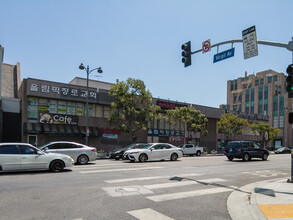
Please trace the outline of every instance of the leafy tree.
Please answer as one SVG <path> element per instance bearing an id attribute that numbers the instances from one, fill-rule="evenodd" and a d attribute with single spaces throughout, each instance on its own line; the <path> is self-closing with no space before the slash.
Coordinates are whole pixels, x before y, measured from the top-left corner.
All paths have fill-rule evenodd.
<path id="1" fill-rule="evenodd" d="M 185 131 L 185 125 L 186 125 L 189 131 L 198 132 L 199 132 L 204 135 L 208 134 L 207 133 L 207 128 L 206 130 L 208 119 L 200 111 L 195 109 L 192 107 L 181 107 L 176 109 L 166 110 L 166 114 L 165 117 L 171 124 L 175 125 L 180 129 Z"/>
<path id="2" fill-rule="evenodd" d="M 132 141 L 136 140 L 140 131 L 147 129 L 147 124 L 148 120 L 152 120 L 158 117 L 157 111 L 161 108 L 152 104 L 152 97 L 151 93 L 147 90 L 145 85 L 142 80 L 132 78 L 128 78 L 125 83 L 122 81 L 112 86 L 108 94 L 115 98 L 115 101 L 110 104 L 112 108 L 109 119 L 109 123 L 113 126 L 120 128 L 121 130 L 130 134 Z"/>
<path id="3" fill-rule="evenodd" d="M 268 124 L 261 122 L 259 123 L 252 123 L 250 126 L 250 128 L 254 134 L 258 136 L 258 139 L 262 146 L 262 147 L 266 147 L 267 143 L 272 140 L 276 138 L 277 136 L 281 131 L 280 129 L 276 129 L 272 127 Z"/>
<path id="4" fill-rule="evenodd" d="M 238 116 L 231 113 L 225 113 L 227 114 L 222 114 L 220 119 L 217 124 L 218 126 L 218 132 L 221 133 L 225 134 L 226 136 L 227 141 L 233 139 L 234 135 L 238 134 L 242 134 L 243 128 L 247 126 L 248 126 L 248 120 L 246 119 L 239 118 Z"/>

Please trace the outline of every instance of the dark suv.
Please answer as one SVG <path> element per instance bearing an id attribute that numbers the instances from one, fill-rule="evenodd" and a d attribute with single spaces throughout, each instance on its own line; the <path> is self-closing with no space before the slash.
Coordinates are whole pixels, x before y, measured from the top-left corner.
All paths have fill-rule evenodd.
<path id="1" fill-rule="evenodd" d="M 244 160 L 242 161 L 248 161 L 252 159 L 250 158 L 260 158 L 263 160 L 267 160 L 268 156 L 269 156 L 269 152 L 267 149 L 261 148 L 259 144 L 255 142 L 251 141 L 230 141 L 225 149 L 225 152 L 224 152 L 228 159 L 231 161 L 235 158 L 239 158 Z"/>

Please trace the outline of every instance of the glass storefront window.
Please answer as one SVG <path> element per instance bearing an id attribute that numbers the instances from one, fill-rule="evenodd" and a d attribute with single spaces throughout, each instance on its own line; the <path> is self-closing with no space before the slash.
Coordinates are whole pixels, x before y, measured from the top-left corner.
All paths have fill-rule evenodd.
<path id="1" fill-rule="evenodd" d="M 76 110 L 75 107 L 75 103 L 73 102 L 67 102 L 67 114 L 71 115 L 75 115 Z"/>
<path id="2" fill-rule="evenodd" d="M 66 106 L 66 101 L 58 101 L 58 105 L 57 106 L 59 115 L 60 114 L 66 114 L 67 113 Z"/>
<path id="3" fill-rule="evenodd" d="M 54 114 L 58 113 L 57 102 L 57 100 L 49 100 L 48 103 L 48 113 L 54 113 Z"/>
<path id="4" fill-rule="evenodd" d="M 38 99 L 36 98 L 28 98 L 28 104 L 27 108 L 28 116 L 27 114 L 28 119 L 38 119 Z"/>
<path id="5" fill-rule="evenodd" d="M 76 103 L 76 115 L 85 115 L 85 105 L 82 103 Z"/>

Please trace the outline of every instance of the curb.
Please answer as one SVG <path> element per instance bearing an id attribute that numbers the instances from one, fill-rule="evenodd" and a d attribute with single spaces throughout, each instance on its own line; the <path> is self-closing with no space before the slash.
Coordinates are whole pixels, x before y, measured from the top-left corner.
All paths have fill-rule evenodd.
<path id="1" fill-rule="evenodd" d="M 260 186 L 269 181 L 265 180 L 267 181 L 261 181 L 249 184 L 242 187 L 234 190 L 229 196 L 227 200 L 227 208 L 231 218 L 234 220 L 246 220 L 250 219 L 261 220 L 267 220 L 257 205 L 255 193 L 254 195 L 253 191 L 256 187 Z"/>

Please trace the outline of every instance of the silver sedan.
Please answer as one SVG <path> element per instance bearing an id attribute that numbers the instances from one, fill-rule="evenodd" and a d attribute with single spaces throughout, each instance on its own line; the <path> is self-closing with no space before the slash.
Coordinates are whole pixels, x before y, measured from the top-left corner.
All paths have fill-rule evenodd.
<path id="1" fill-rule="evenodd" d="M 93 161 L 97 159 L 97 152 L 96 148 L 84 145 L 74 142 L 59 141 L 57 142 L 52 142 L 41 147 L 39 148 L 45 152 L 50 153 L 56 153 L 65 154 L 71 157 L 75 162 L 76 163 L 82 165 L 86 164 L 90 161 Z"/>

